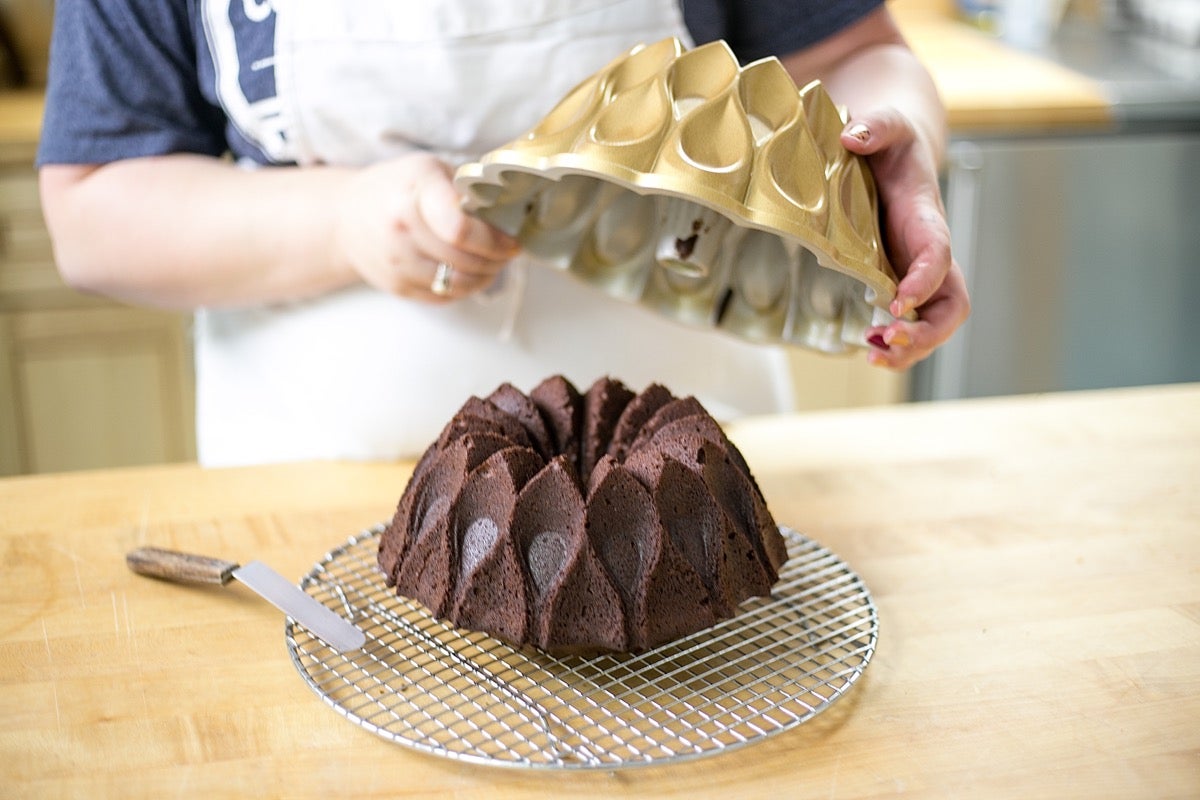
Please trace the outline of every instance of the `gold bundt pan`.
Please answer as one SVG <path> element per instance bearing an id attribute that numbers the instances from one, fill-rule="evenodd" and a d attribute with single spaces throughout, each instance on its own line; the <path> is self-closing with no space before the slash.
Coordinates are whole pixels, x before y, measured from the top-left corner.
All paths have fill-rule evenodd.
<path id="1" fill-rule="evenodd" d="M 863 160 L 840 145 L 843 117 L 818 81 L 799 90 L 778 59 L 766 58 L 741 68 L 727 44 L 719 40 L 688 51 L 677 38 L 632 48 L 574 89 L 527 134 L 458 169 L 455 179 L 468 210 L 520 239 L 529 254 L 567 271 L 615 297 L 638 303 L 680 322 L 722 330 L 752 341 L 791 344 L 831 353 L 864 346 L 865 328 L 893 320 L 886 308 L 896 291 L 896 277 L 881 246 L 875 185 Z"/>

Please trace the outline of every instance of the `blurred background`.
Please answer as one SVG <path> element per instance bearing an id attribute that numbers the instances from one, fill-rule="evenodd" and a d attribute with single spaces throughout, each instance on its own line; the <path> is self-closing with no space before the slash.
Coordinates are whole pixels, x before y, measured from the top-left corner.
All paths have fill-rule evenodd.
<path id="1" fill-rule="evenodd" d="M 985 32 L 1019 58 L 1008 66 L 1017 96 L 990 121 L 959 119 L 948 155 L 944 189 L 956 255 L 968 273 L 974 304 L 972 318 L 952 343 L 913 373 L 909 398 L 938 399 L 1200 380 L 1200 352 L 1190 344 L 1191 305 L 1200 293 L 1200 0 L 958 0 L 947 12 Z M 1044 102 L 1039 110 L 1023 108 L 1023 102 L 1052 83 L 1063 88 L 1057 102 Z M 968 95 L 992 83 L 986 74 L 962 88 L 947 74 L 940 79 Z M 1107 107 L 1101 119 L 1085 117 L 1086 97 L 1097 95 Z"/>
<path id="2" fill-rule="evenodd" d="M 956 255 L 970 282 L 974 315 L 950 343 L 908 375 L 869 369 L 860 356 L 839 358 L 798 351 L 792 355 L 797 396 L 801 410 L 1200 380 L 1200 349 L 1191 342 L 1191 306 L 1200 295 L 1200 0 L 891 0 L 890 6 L 912 45 L 928 64 L 948 106 L 952 138 L 942 177 Z M 189 316 L 133 308 L 68 290 L 58 279 L 42 221 L 34 165 L 54 5 L 52 0 L 0 0 L 0 476 L 194 459 L 193 396 Z"/>

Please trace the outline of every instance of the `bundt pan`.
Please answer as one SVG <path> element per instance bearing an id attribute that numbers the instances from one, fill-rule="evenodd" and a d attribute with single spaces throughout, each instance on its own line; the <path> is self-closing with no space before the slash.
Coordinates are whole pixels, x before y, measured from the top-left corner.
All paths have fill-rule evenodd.
<path id="1" fill-rule="evenodd" d="M 458 170 L 455 179 L 468 210 L 516 237 L 534 258 L 573 274 L 610 295 L 642 305 L 682 323 L 715 328 L 754 342 L 790 344 L 832 354 L 865 346 L 865 329 L 893 321 L 886 309 L 896 291 L 896 278 L 881 242 L 875 185 L 865 162 L 839 143 L 844 118 L 818 81 L 799 90 L 779 60 L 770 57 L 741 67 L 723 40 L 687 50 L 677 38 L 635 47 L 577 86 L 533 130 Z"/>

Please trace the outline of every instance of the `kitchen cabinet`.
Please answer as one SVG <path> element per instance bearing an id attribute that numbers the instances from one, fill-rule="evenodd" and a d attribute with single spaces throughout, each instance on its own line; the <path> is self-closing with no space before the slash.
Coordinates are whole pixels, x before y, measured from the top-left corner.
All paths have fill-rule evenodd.
<path id="1" fill-rule="evenodd" d="M 4 444 L 0 451 L 0 473 L 53 472 L 77 469 L 190 460 L 194 452 L 187 340 L 180 322 L 171 315 L 117 307 L 94 307 L 0 313 L 0 393 L 6 400 L 0 423 Z"/>
<path id="2" fill-rule="evenodd" d="M 806 350 L 794 349 L 789 352 L 794 389 L 795 407 L 797 411 L 808 411 L 875 406 L 903 402 L 909 394 L 909 375 L 869 365 L 862 351 L 856 351 L 852 354 L 832 356 Z"/>
<path id="3" fill-rule="evenodd" d="M 194 459 L 193 391 L 188 316 L 133 308 L 71 290 L 59 279 L 39 204 L 32 137 L 0 141 L 0 475 L 60 471 Z M 6 110 L 41 107 L 36 95 L 6 97 Z"/>

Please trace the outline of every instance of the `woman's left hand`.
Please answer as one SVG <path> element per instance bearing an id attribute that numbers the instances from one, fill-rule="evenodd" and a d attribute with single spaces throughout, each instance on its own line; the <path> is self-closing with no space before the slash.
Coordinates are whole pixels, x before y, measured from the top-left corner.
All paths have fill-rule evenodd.
<path id="1" fill-rule="evenodd" d="M 895 369 L 907 369 L 945 342 L 969 315 L 970 303 L 963 273 L 952 256 L 949 230 L 938 187 L 937 168 L 927 147 L 921 146 L 915 127 L 895 109 L 878 109 L 853 117 L 842 133 L 842 143 L 848 150 L 866 157 L 875 178 L 884 211 L 885 234 L 890 259 L 901 280 L 889 310 L 898 319 L 888 325 L 869 329 L 867 335 L 871 348 L 867 358 L 871 363 Z M 915 309 L 916 320 L 902 319 Z"/>

